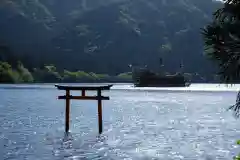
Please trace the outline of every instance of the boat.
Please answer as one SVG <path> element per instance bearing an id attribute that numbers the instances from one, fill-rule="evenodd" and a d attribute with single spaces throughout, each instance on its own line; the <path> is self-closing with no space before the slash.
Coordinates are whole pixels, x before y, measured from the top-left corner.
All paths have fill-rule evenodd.
<path id="1" fill-rule="evenodd" d="M 186 87 L 190 86 L 190 82 L 180 73 L 177 73 L 173 75 L 166 74 L 156 73 L 145 68 L 143 68 L 136 70 L 136 69 L 132 72 L 132 76 L 135 88 L 136 87 Z"/>

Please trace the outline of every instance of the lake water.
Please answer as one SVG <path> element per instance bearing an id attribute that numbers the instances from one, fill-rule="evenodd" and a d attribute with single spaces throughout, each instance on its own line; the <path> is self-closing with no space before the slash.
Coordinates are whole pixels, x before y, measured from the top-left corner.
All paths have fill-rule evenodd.
<path id="1" fill-rule="evenodd" d="M 113 86 L 112 90 L 104 93 L 105 95 L 110 96 L 111 100 L 103 103 L 103 111 L 104 131 L 102 135 L 98 137 L 97 104 L 93 101 L 73 101 L 71 109 L 71 132 L 68 136 L 64 134 L 64 127 L 65 105 L 64 101 L 57 100 L 57 96 L 64 93 L 55 89 L 53 85 L 45 84 L 47 85 L 0 85 L 0 159 L 8 160 L 13 159 L 23 160 L 27 159 L 32 160 L 58 160 L 67 159 L 71 160 L 90 159 L 109 159 L 146 160 L 150 159 L 171 160 L 178 160 L 182 159 L 187 160 L 221 160 L 229 160 L 240 151 L 240 148 L 236 144 L 236 140 L 240 138 L 240 120 L 233 119 L 232 112 L 225 110 L 231 105 L 235 103 L 237 92 L 240 88 L 238 85 L 230 86 L 211 84 L 194 84 L 188 88 L 134 88 L 130 85 L 123 84 Z"/>

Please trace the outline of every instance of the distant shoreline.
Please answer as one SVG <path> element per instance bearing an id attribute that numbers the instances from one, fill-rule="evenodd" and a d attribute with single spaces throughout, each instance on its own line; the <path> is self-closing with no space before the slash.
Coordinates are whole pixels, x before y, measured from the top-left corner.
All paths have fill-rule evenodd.
<path id="1" fill-rule="evenodd" d="M 133 84 L 133 81 L 103 81 L 101 82 L 27 82 L 23 83 L 25 82 L 19 83 L 0 83 L 0 85 L 3 84 L 4 86 L 4 84 L 8 85 L 7 84 L 11 85 L 12 84 L 17 84 L 15 85 L 19 84 L 22 85 L 20 84 L 25 84 L 29 85 L 34 84 L 32 85 L 37 84 L 102 84 L 106 83 L 110 84 L 108 83 L 117 84 Z"/>
<path id="2" fill-rule="evenodd" d="M 55 84 L 134 84 L 134 82 L 132 81 L 104 81 L 100 82 L 29 82 L 23 83 L 25 82 L 21 83 L 0 83 L 0 85 L 28 85 L 47 84 L 51 85 L 50 84 L 54 85 Z M 216 84 L 223 85 L 239 85 L 240 83 L 228 83 L 212 82 L 192 82 L 190 86 L 193 84 L 214 84 L 218 85 Z"/>

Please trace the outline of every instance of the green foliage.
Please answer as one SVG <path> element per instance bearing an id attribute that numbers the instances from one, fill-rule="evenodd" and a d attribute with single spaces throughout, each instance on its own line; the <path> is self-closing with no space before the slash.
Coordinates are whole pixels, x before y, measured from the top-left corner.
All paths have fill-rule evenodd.
<path id="1" fill-rule="evenodd" d="M 238 140 L 237 143 L 237 145 L 240 145 L 240 140 Z"/>
<path id="2" fill-rule="evenodd" d="M 56 67 L 52 65 L 47 65 L 40 69 L 41 68 L 34 68 L 32 73 L 26 68 L 24 66 L 21 62 L 18 62 L 16 69 L 13 69 L 11 65 L 9 63 L 5 62 L 0 62 L 0 83 L 28 83 L 37 82 L 42 83 L 40 82 L 46 83 L 67 82 L 71 83 L 80 82 L 101 82 L 116 81 L 120 81 L 120 82 L 125 79 L 127 79 L 127 73 L 125 74 L 120 74 L 120 75 L 116 77 L 107 75 L 108 74 L 97 74 L 92 72 L 88 73 L 83 71 L 77 71 L 73 72 L 71 71 L 65 70 L 62 72 L 58 72 Z"/>
<path id="3" fill-rule="evenodd" d="M 239 154 L 232 159 L 234 160 L 240 160 L 240 154 Z M 237 145 L 240 145 L 240 140 L 238 140 L 237 143 Z"/>
<path id="4" fill-rule="evenodd" d="M 109 75 L 105 74 L 96 74 L 96 76 L 97 76 L 99 80 L 104 79 L 106 79 L 110 77 Z"/>
<path id="5" fill-rule="evenodd" d="M 56 71 L 56 67 L 52 65 L 47 65 L 49 66 L 44 66 L 44 68 L 42 69 L 37 69 L 35 68 L 33 72 L 34 77 L 37 83 L 38 82 L 60 82 L 62 79 L 61 75 Z"/>
<path id="6" fill-rule="evenodd" d="M 32 74 L 31 74 L 27 68 L 25 68 L 21 62 L 19 62 L 16 69 L 13 69 L 11 65 L 6 62 L 0 62 L 0 83 L 22 83 L 26 82 L 29 83 L 34 81 Z"/>
<path id="7" fill-rule="evenodd" d="M 17 67 L 17 70 L 19 74 L 19 81 L 26 82 L 31 83 L 29 82 L 34 82 L 34 79 L 32 75 L 27 68 L 24 67 L 22 63 L 19 63 Z"/>
<path id="8" fill-rule="evenodd" d="M 0 62 L 0 70 L 10 70 L 11 69 L 11 65 L 6 62 Z"/>
<path id="9" fill-rule="evenodd" d="M 216 61 L 219 66 L 220 71 L 219 73 L 223 81 L 229 83 L 234 83 L 239 82 L 240 75 L 240 71 L 239 67 L 240 65 L 239 61 L 240 57 L 240 29 L 239 31 L 240 25 L 240 0 L 226 0 L 224 7 L 216 11 L 214 15 L 214 21 L 207 26 L 203 31 L 205 42 L 205 49 L 208 54 L 212 59 Z"/>
<path id="10" fill-rule="evenodd" d="M 132 73 L 130 72 L 126 72 L 128 73 L 122 73 L 116 76 L 119 78 L 122 79 L 131 80 L 132 78 Z"/>
<path id="11" fill-rule="evenodd" d="M 93 81 L 95 78 L 89 74 L 83 71 L 69 72 L 71 71 L 65 70 L 64 69 L 63 76 L 63 81 L 66 82 L 80 82 Z"/>
<path id="12" fill-rule="evenodd" d="M 84 78 L 88 79 L 92 78 L 89 74 L 83 71 L 79 71 L 75 72 L 78 78 Z"/>
<path id="13" fill-rule="evenodd" d="M 97 74 L 92 72 L 88 73 L 87 73 L 83 71 L 79 71 L 73 72 L 66 70 L 64 70 L 63 75 L 63 81 L 66 82 L 96 82 L 107 81 L 110 77 L 109 75 L 105 74 Z"/>
<path id="14" fill-rule="evenodd" d="M 1 62 L 0 60 L 0 83 L 16 83 L 20 81 L 20 77 L 19 73 L 12 69 L 11 65 L 6 62 Z"/>
<path id="15" fill-rule="evenodd" d="M 95 80 L 99 80 L 101 78 L 99 78 L 98 74 L 91 72 L 88 74 Z"/>

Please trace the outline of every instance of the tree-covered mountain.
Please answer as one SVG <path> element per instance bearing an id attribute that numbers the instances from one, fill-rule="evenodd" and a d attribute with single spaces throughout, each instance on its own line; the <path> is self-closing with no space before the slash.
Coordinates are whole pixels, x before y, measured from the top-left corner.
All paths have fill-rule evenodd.
<path id="1" fill-rule="evenodd" d="M 211 75 L 214 70 L 213 66 L 204 55 L 203 50 L 203 41 L 200 33 L 202 28 L 212 19 L 212 14 L 217 8 L 221 6 L 220 2 L 209 0 L 97 0 L 99 1 L 91 0 L 0 0 L 0 42 L 7 46 L 11 50 L 11 54 L 18 58 L 26 67 L 30 69 L 43 67 L 44 64 L 54 64 L 60 71 L 66 69 L 75 71 L 82 70 L 89 72 L 113 74 L 117 74 L 130 71 L 129 64 L 140 66 L 147 66 L 152 69 L 157 70 L 159 67 L 159 58 L 163 59 L 165 72 L 175 72 L 179 70 L 180 63 L 184 63 L 184 71 L 191 73 L 199 73 L 207 76 Z"/>

